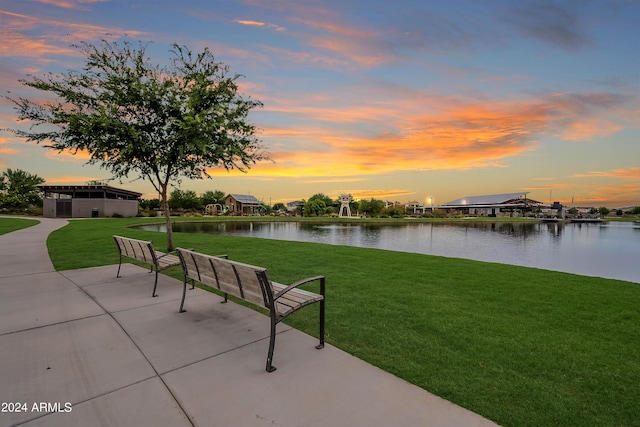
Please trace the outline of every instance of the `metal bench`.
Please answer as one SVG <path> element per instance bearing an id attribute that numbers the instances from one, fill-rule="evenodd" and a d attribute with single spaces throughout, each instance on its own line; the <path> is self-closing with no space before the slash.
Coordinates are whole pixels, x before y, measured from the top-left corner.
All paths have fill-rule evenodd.
<path id="1" fill-rule="evenodd" d="M 315 348 L 320 349 L 324 347 L 325 308 L 325 276 L 317 276 L 304 279 L 287 286 L 271 281 L 266 269 L 192 251 L 178 247 L 177 251 L 184 271 L 183 293 L 179 312 L 184 312 L 184 306 L 187 287 L 187 282 L 191 281 L 193 289 L 194 280 L 217 289 L 224 293 L 225 303 L 229 294 L 269 311 L 271 320 L 270 341 L 265 371 L 270 372 L 276 370 L 272 363 L 275 345 L 276 325 L 289 315 L 301 308 L 316 302 L 320 302 L 319 335 L 319 343 Z M 298 289 L 300 285 L 319 280 L 320 288 L 320 294 Z"/>
<path id="2" fill-rule="evenodd" d="M 139 240 L 115 235 L 113 237 L 118 247 L 120 255 L 119 265 L 116 277 L 119 277 L 123 257 L 127 257 L 148 264 L 151 268 L 151 272 L 155 271 L 155 281 L 152 296 L 157 297 L 156 291 L 158 279 L 158 272 L 173 266 L 181 265 L 179 257 L 175 255 L 175 251 L 170 253 L 163 253 L 155 250 L 153 246 L 152 242 Z"/>

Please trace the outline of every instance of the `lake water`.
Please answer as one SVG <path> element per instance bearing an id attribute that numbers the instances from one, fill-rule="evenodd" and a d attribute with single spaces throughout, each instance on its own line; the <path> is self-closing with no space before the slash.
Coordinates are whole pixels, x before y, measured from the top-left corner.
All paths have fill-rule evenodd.
<path id="1" fill-rule="evenodd" d="M 442 223 L 376 224 L 352 222 L 335 224 L 304 222 L 210 222 L 174 223 L 174 231 L 192 233 L 215 233 L 251 237 L 353 246 L 463 258 L 540 268 L 584 275 L 619 279 L 640 283 L 640 226 L 627 222 L 610 222 L 598 224 L 518 223 Z M 155 231 L 165 231 L 164 225 L 151 225 L 143 228 Z"/>

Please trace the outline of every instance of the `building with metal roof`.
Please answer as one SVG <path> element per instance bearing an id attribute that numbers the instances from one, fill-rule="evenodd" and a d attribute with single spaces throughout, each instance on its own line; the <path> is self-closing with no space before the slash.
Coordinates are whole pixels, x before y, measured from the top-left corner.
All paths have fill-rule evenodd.
<path id="1" fill-rule="evenodd" d="M 437 207 L 437 208 L 468 215 L 491 216 L 521 216 L 535 208 L 539 208 L 542 203 L 526 197 L 529 192 L 520 192 L 518 193 L 509 193 L 488 195 L 472 196 L 468 196 L 445 203 Z"/>
<path id="2" fill-rule="evenodd" d="M 263 203 L 251 195 L 234 194 L 230 194 L 225 197 L 225 204 L 228 208 L 228 214 L 231 215 L 241 216 L 246 215 L 259 215 L 263 209 Z"/>
<path id="3" fill-rule="evenodd" d="M 138 212 L 138 199 L 143 194 L 124 189 L 120 189 L 104 185 L 39 185 L 38 187 L 44 192 L 43 207 L 43 216 L 51 218 L 79 218 L 119 216 L 128 217 L 136 216 Z"/>

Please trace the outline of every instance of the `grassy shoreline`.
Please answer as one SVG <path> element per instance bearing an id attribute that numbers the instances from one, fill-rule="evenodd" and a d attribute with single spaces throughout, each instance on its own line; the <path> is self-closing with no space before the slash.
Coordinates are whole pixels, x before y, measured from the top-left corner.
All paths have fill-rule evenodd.
<path id="1" fill-rule="evenodd" d="M 538 218 L 508 217 L 493 217 L 479 216 L 434 218 L 422 217 L 386 218 L 364 217 L 305 217 L 275 216 L 238 216 L 234 217 L 226 216 L 190 216 L 178 216 L 172 217 L 172 221 L 219 221 L 223 222 L 236 221 L 253 222 L 257 221 L 294 222 L 350 222 L 375 223 L 408 223 L 421 222 L 434 223 L 483 222 L 523 222 L 538 223 L 543 221 Z M 631 222 L 640 219 L 640 217 L 630 217 L 609 217 L 604 219 L 605 221 L 620 222 Z M 137 217 L 140 218 L 146 218 L 150 220 L 164 220 L 164 218 L 152 217 Z"/>
<path id="2" fill-rule="evenodd" d="M 0 217 L 0 235 L 15 231 L 33 226 L 40 222 L 38 220 L 16 217 L 18 218 Z"/>
<path id="3" fill-rule="evenodd" d="M 324 274 L 327 278 L 327 342 L 427 390 L 506 426 L 529 426 L 640 425 L 640 408 L 635 400 L 640 393 L 640 371 L 638 343 L 640 339 L 640 284 L 477 261 L 362 248 L 213 235 L 175 233 L 175 244 L 211 254 L 228 253 L 230 258 L 267 267 L 275 280 L 286 283 L 311 275 Z M 48 241 L 49 253 L 57 270 L 116 264 L 119 256 L 111 235 L 116 234 L 151 240 L 159 247 L 166 247 L 166 235 L 127 227 L 132 225 L 159 221 L 148 218 L 75 221 L 51 234 Z M 312 335 L 316 334 L 316 313 L 311 309 L 296 313 L 288 323 Z M 180 268 L 168 271 L 175 277 L 180 278 Z"/>

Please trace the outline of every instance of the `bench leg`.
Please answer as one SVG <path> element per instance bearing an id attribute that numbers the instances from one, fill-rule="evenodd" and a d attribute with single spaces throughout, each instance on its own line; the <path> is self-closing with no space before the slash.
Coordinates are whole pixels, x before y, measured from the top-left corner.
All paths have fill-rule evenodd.
<path id="1" fill-rule="evenodd" d="M 158 280 L 158 271 L 156 267 L 155 276 L 155 281 L 153 290 L 152 297 L 157 297 L 156 291 Z"/>
<path id="2" fill-rule="evenodd" d="M 182 313 L 187 311 L 184 308 L 184 304 L 186 295 L 187 281 L 186 276 L 183 281 L 183 290 L 180 308 L 179 312 Z M 192 283 L 194 283 L 193 280 Z"/>
<path id="3" fill-rule="evenodd" d="M 325 323 L 325 301 L 324 299 L 320 301 L 320 315 L 319 324 L 320 322 L 319 329 L 319 343 L 316 347 L 316 349 L 320 349 L 324 348 Z"/>
<path id="4" fill-rule="evenodd" d="M 325 330 L 325 303 L 326 299 L 325 288 L 325 277 L 320 278 L 320 292 L 323 298 L 320 302 L 319 335 L 319 343 L 316 347 L 316 349 L 320 349 L 324 348 Z"/>
<path id="5" fill-rule="evenodd" d="M 118 270 L 116 276 L 118 278 L 120 278 L 119 274 L 120 272 L 122 261 L 122 255 L 120 255 Z"/>
<path id="6" fill-rule="evenodd" d="M 272 311 L 271 316 L 271 330 L 269 347 L 267 359 L 266 370 L 268 372 L 272 372 L 276 370 L 276 367 L 272 365 L 273 355 L 275 346 L 276 326 L 277 322 L 275 316 L 275 312 Z"/>

